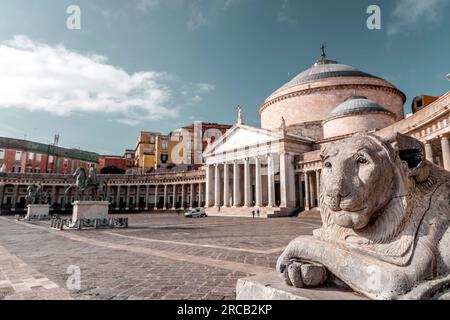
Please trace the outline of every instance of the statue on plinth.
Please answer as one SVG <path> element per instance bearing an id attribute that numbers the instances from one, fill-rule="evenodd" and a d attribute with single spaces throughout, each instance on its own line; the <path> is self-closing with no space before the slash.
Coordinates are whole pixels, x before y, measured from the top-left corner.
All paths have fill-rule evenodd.
<path id="1" fill-rule="evenodd" d="M 236 108 L 238 115 L 238 119 L 237 123 L 241 125 L 244 124 L 244 117 L 241 106 L 239 106 Z"/>
<path id="2" fill-rule="evenodd" d="M 326 146 L 321 150 L 322 167 L 320 196 L 322 227 L 314 231 L 313 236 L 301 236 L 291 242 L 277 261 L 277 271 L 283 274 L 288 285 L 305 288 L 330 284 L 347 286 L 371 299 L 450 299 L 450 173 L 426 160 L 422 143 L 413 138 L 400 134 L 385 138 L 369 134 L 358 134 L 350 139 Z"/>

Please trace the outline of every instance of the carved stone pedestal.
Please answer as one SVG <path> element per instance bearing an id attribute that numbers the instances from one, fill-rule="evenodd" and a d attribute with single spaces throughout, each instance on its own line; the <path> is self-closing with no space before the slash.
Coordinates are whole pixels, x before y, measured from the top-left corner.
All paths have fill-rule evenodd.
<path id="1" fill-rule="evenodd" d="M 73 229 L 79 229 L 77 230 L 86 229 L 111 228 L 128 228 L 128 218 L 108 218 L 109 202 L 105 201 L 75 201 L 73 204 L 73 212 L 72 219 L 62 219 L 56 216 L 51 222 L 51 228 L 56 230 Z"/>
<path id="2" fill-rule="evenodd" d="M 105 201 L 75 201 L 73 204 L 73 210 L 72 221 L 75 221 L 84 219 L 88 219 L 92 220 L 97 219 L 103 220 L 108 218 L 109 202 Z"/>
<path id="3" fill-rule="evenodd" d="M 313 289 L 310 288 L 306 289 L 296 288 L 285 284 L 281 274 L 275 272 L 241 279 L 238 280 L 236 290 L 236 299 L 239 300 L 367 300 L 362 296 L 349 291 L 345 291 L 335 288 L 320 287 Z"/>
<path id="4" fill-rule="evenodd" d="M 27 214 L 23 220 L 29 221 L 32 220 L 49 220 L 49 215 L 50 205 L 46 204 L 42 205 L 36 204 L 31 204 L 27 206 Z"/>

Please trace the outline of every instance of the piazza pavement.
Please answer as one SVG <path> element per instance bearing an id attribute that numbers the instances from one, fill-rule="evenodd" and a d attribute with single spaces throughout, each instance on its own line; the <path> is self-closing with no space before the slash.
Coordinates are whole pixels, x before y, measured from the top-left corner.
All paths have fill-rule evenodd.
<path id="1" fill-rule="evenodd" d="M 129 214 L 129 229 L 110 229 L 58 231 L 50 229 L 50 221 L 20 222 L 11 217 L 0 217 L 0 299 L 188 299 L 205 299 L 224 300 L 235 299 L 236 282 L 240 278 L 274 271 L 277 258 L 291 240 L 299 235 L 309 234 L 321 224 L 319 215 L 313 212 L 301 217 L 266 219 L 234 217 L 210 217 L 198 219 L 188 219 L 176 214 Z M 70 266 L 80 267 L 80 289 L 73 289 L 66 285 L 71 274 L 67 272 Z"/>

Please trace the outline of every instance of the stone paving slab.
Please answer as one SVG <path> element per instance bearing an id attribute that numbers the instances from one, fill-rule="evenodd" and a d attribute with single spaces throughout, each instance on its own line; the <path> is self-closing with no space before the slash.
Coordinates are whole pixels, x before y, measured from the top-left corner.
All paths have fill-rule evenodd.
<path id="1" fill-rule="evenodd" d="M 259 219 L 211 217 L 204 219 L 188 219 L 174 215 L 158 215 L 138 214 L 129 216 L 131 229 L 109 230 L 56 231 L 50 229 L 48 220 L 29 223 L 17 222 L 12 219 L 0 217 L 0 245 L 33 271 L 22 272 L 19 278 L 26 283 L 22 288 L 30 288 L 28 295 L 14 292 L 4 283 L 3 298 L 24 299 L 46 298 L 51 299 L 61 298 L 56 293 L 44 291 L 64 290 L 69 297 L 82 299 L 235 299 L 237 279 L 248 276 L 273 271 L 277 257 L 289 241 L 300 234 L 310 234 L 321 222 L 313 217 L 303 222 L 300 218 L 272 219 L 265 220 Z M 67 268 L 72 265 L 77 266 L 81 269 L 81 290 L 65 290 L 68 277 Z M 5 274 L 0 273 L 0 293 L 7 274 L 14 272 L 11 267 Z M 0 267 L 7 267 L 9 262 L 1 260 Z M 59 288 L 43 288 L 51 283 Z M 39 276 L 48 279 L 39 281 Z"/>

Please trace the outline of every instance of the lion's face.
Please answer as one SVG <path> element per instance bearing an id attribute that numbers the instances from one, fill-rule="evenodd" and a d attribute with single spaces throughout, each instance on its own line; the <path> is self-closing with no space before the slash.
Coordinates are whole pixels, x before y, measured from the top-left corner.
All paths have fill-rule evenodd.
<path id="1" fill-rule="evenodd" d="M 373 216 L 391 200 L 394 181 L 394 169 L 392 163 L 389 159 L 388 150 L 372 138 L 366 135 L 358 135 L 346 141 L 326 147 L 322 152 L 322 188 L 324 202 L 322 205 L 327 207 L 333 217 L 333 221 L 340 226 L 357 230 L 362 229 L 367 226 Z"/>

